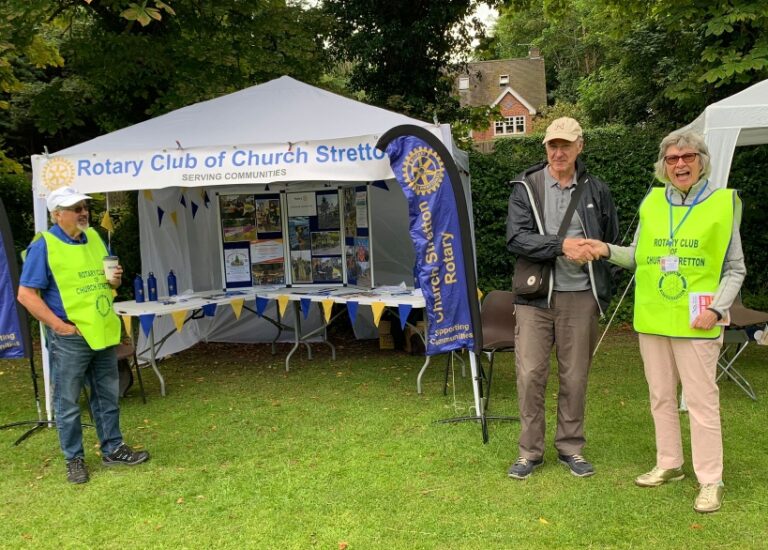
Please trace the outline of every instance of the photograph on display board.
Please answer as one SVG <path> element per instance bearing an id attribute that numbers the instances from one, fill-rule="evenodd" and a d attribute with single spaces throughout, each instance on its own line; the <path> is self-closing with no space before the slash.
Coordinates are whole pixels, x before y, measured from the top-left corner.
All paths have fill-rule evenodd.
<path id="1" fill-rule="evenodd" d="M 291 258 L 292 280 L 293 283 L 312 283 L 312 263 L 311 252 L 308 250 L 291 251 Z"/>
<path id="2" fill-rule="evenodd" d="M 253 224 L 255 220 L 255 215 L 254 195 L 221 195 L 219 198 L 221 216 L 222 220 L 226 219 L 243 218 L 251 218 Z"/>
<path id="3" fill-rule="evenodd" d="M 306 216 L 288 217 L 289 244 L 292 251 L 301 251 L 310 250 L 310 232 L 309 217 Z"/>
<path id="4" fill-rule="evenodd" d="M 270 198 L 264 199 L 256 198 L 256 222 L 258 233 L 271 233 L 282 231 L 280 208 L 280 198 Z"/>
<path id="5" fill-rule="evenodd" d="M 253 264 L 251 267 L 252 276 L 254 285 L 268 285 L 285 284 L 284 263 L 285 262 L 281 261 L 278 263 L 267 263 Z"/>
<path id="6" fill-rule="evenodd" d="M 338 194 L 317 194 L 316 198 L 317 206 L 317 221 L 318 229 L 338 229 L 340 226 L 339 207 Z"/>
<path id="7" fill-rule="evenodd" d="M 294 192 L 286 194 L 287 210 L 287 214 L 289 217 L 312 216 L 317 215 L 317 212 L 315 198 L 315 192 L 304 192 L 298 193 Z"/>
<path id="8" fill-rule="evenodd" d="M 355 285 L 358 277 L 358 269 L 356 261 L 355 251 L 355 247 L 351 245 L 347 245 L 345 248 L 345 255 L 347 274 L 347 278 L 348 282 Z"/>
<path id="9" fill-rule="evenodd" d="M 357 284 L 363 286 L 370 286 L 371 282 L 370 261 L 370 254 L 369 241 L 368 237 L 357 237 L 355 240 L 355 258 L 357 278 Z"/>
<path id="10" fill-rule="evenodd" d="M 255 239 L 257 235 L 254 218 L 240 218 L 222 219 L 222 229 L 224 242 L 231 242 Z"/>
<path id="11" fill-rule="evenodd" d="M 357 230 L 356 217 L 356 191 L 354 187 L 349 187 L 344 189 L 344 222 L 345 236 L 349 238 L 355 238 Z"/>
<path id="12" fill-rule="evenodd" d="M 312 257 L 312 272 L 313 282 L 341 282 L 342 278 L 342 260 L 340 256 L 333 257 Z"/>
<path id="13" fill-rule="evenodd" d="M 251 280 L 249 250 L 248 243 L 243 243 L 240 245 L 234 245 L 228 248 L 224 249 L 225 279 L 226 283 L 249 283 Z"/>
<path id="14" fill-rule="evenodd" d="M 312 255 L 315 256 L 342 255 L 340 231 L 320 231 L 311 233 L 311 241 Z"/>
<path id="15" fill-rule="evenodd" d="M 264 239 L 250 242 L 250 252 L 252 265 L 251 269 L 254 285 L 263 285 L 282 284 L 285 282 L 284 269 L 284 262 L 283 239 Z"/>
<path id="16" fill-rule="evenodd" d="M 356 194 L 356 224 L 358 228 L 368 228 L 368 216 L 367 191 L 358 191 Z"/>

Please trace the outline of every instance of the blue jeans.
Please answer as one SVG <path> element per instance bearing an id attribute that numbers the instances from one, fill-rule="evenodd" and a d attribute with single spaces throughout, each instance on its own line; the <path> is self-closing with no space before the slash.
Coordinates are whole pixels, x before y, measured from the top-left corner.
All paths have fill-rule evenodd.
<path id="1" fill-rule="evenodd" d="M 93 351 L 81 335 L 61 336 L 48 328 L 47 333 L 47 344 L 54 387 L 54 405 L 55 417 L 61 448 L 66 460 L 84 456 L 80 405 L 79 400 L 84 385 L 89 386 L 89 402 L 101 447 L 101 452 L 105 456 L 114 451 L 122 442 L 122 436 L 119 425 L 119 377 L 117 363 L 116 346 Z"/>

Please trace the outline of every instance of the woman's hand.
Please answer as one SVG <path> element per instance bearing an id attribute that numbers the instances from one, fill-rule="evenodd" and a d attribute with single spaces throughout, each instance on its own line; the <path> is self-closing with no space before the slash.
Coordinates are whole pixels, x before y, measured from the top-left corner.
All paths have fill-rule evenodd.
<path id="1" fill-rule="evenodd" d="M 712 310 L 706 309 L 699 314 L 694 320 L 692 324 L 692 328 L 696 329 L 709 330 L 714 327 L 718 320 L 717 316 Z"/>

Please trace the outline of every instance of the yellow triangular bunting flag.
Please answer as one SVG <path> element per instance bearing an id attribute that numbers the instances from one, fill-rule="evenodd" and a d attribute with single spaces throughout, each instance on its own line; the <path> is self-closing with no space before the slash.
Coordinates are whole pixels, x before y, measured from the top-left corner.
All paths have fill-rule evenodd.
<path id="1" fill-rule="evenodd" d="M 114 225 L 110 215 L 108 211 L 105 211 L 100 224 L 101 227 L 110 232 L 114 231 Z"/>
<path id="2" fill-rule="evenodd" d="M 279 295 L 277 298 L 279 309 L 279 313 L 282 317 L 285 313 L 286 307 L 289 301 L 289 300 L 288 296 L 284 295 Z"/>
<path id="3" fill-rule="evenodd" d="M 484 294 L 481 289 L 477 288 L 477 292 L 478 300 L 481 301 L 484 295 Z"/>
<path id="4" fill-rule="evenodd" d="M 242 298 L 234 300 L 230 304 L 233 310 L 235 316 L 237 320 L 239 320 L 245 300 Z"/>
<path id="5" fill-rule="evenodd" d="M 326 324 L 330 322 L 331 315 L 334 302 L 332 299 L 325 299 L 321 301 L 322 306 L 325 320 Z"/>
<path id="6" fill-rule="evenodd" d="M 153 199 L 153 195 L 151 190 L 147 189 L 146 188 L 143 192 L 144 198 L 149 201 L 152 201 Z"/>
<path id="7" fill-rule="evenodd" d="M 186 319 L 187 312 L 185 309 L 181 311 L 176 311 L 171 313 L 177 332 L 181 332 L 183 326 Z"/>
<path id="8" fill-rule="evenodd" d="M 122 317 L 123 324 L 125 328 L 126 334 L 130 335 L 132 334 L 131 329 L 132 317 L 129 315 L 124 315 L 120 316 Z"/>
<path id="9" fill-rule="evenodd" d="M 174 225 L 177 225 L 177 213 L 176 211 L 172 211 L 170 215 Z"/>
<path id="10" fill-rule="evenodd" d="M 373 320 L 376 327 L 378 327 L 383 312 L 385 308 L 385 303 L 378 301 L 380 302 L 375 302 L 371 304 L 371 308 L 373 313 Z"/>

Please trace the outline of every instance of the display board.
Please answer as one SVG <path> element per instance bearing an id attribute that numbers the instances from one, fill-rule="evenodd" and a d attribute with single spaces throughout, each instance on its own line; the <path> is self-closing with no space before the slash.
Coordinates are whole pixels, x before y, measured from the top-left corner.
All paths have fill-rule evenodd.
<path id="1" fill-rule="evenodd" d="M 255 192 L 222 193 L 217 196 L 222 257 L 222 271 L 225 288 L 231 288 L 270 285 L 318 285 L 331 286 L 352 284 L 357 286 L 372 287 L 373 283 L 368 185 L 327 188 L 326 184 L 321 188 L 296 192 Z"/>

